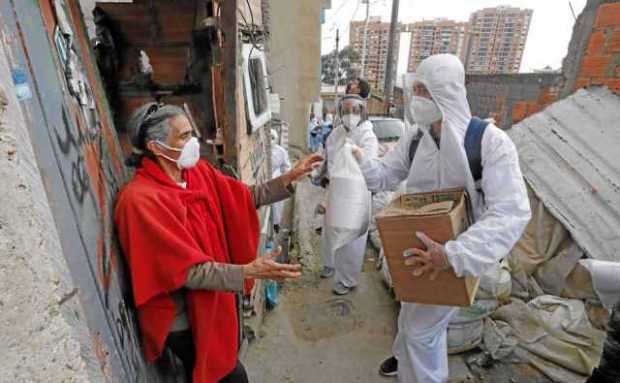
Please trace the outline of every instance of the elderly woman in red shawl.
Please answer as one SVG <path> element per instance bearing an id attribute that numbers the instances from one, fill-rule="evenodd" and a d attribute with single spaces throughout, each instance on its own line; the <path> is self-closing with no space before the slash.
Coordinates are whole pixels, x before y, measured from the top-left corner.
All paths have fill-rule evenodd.
<path id="1" fill-rule="evenodd" d="M 255 208 L 287 198 L 291 193 L 291 183 L 309 173 L 321 157 L 315 155 L 305 159 L 289 172 L 265 184 L 251 187 L 223 175 L 205 161 L 200 160 L 199 143 L 192 135 L 192 127 L 182 108 L 150 102 L 136 111 L 129 124 L 134 152 L 127 162 L 137 168 L 135 176 L 119 194 L 115 212 L 115 217 L 121 245 L 129 265 L 135 302 L 147 361 L 157 360 L 167 346 L 183 361 L 188 381 L 198 383 L 233 382 L 247 382 L 247 374 L 238 359 L 238 328 L 235 293 L 250 290 L 253 278 L 282 280 L 300 277 L 300 265 L 279 264 L 273 259 L 276 254 L 256 258 L 259 234 L 259 224 Z"/>

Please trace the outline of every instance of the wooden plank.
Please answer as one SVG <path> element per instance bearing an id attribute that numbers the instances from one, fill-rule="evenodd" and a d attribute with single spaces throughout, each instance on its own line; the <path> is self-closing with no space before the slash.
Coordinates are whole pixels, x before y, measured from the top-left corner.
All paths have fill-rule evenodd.
<path id="1" fill-rule="evenodd" d="M 166 48 L 149 46 L 143 48 L 146 53 L 149 57 L 151 66 L 153 67 L 153 79 L 156 83 L 169 84 L 183 83 L 185 79 L 186 71 L 189 60 L 189 48 L 178 48 L 172 47 Z M 139 55 L 139 49 L 130 49 L 125 52 L 124 60 L 119 71 L 119 81 L 128 81 L 132 79 L 137 72 Z"/>
<path id="2" fill-rule="evenodd" d="M 223 131 L 230 131 L 228 120 L 226 117 L 226 110 L 224 102 L 225 87 L 223 77 L 223 68 L 222 64 L 216 64 L 212 66 L 213 102 L 214 117 L 216 128 L 216 144 L 223 144 Z"/>
<path id="3" fill-rule="evenodd" d="M 226 122 L 226 128 L 223 132 L 225 146 L 224 151 L 225 160 L 230 165 L 239 170 L 237 154 L 237 144 L 239 143 L 237 137 L 237 130 L 246 131 L 244 114 L 239 113 L 239 108 L 243 103 L 243 91 L 239 92 L 240 59 L 238 49 L 238 13 L 237 9 L 240 2 L 245 0 L 228 0 L 222 2 L 221 13 L 221 26 L 226 37 L 223 42 L 221 50 L 221 62 L 223 66 L 223 81 L 226 85 L 224 91 L 224 98 L 223 102 L 224 106 Z"/>
<path id="4" fill-rule="evenodd" d="M 124 45 L 139 47 L 154 46 L 161 44 L 180 44 L 189 43 L 191 39 L 196 5 L 195 1 L 179 0 L 174 2 L 166 1 L 155 1 L 152 9 L 148 4 L 125 3 L 97 3 L 108 15 L 113 22 L 114 27 L 121 38 Z"/>

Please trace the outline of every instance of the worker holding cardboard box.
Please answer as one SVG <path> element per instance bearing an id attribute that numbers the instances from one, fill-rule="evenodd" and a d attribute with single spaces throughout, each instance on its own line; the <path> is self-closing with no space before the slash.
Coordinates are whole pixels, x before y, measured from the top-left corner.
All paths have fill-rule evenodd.
<path id="1" fill-rule="evenodd" d="M 413 269 L 401 275 L 399 279 L 410 278 L 418 283 L 415 288 L 401 291 L 403 296 L 397 334 L 393 349 L 394 355 L 381 365 L 381 374 L 398 376 L 400 382 L 446 383 L 448 378 L 447 327 L 459 304 L 467 304 L 471 294 L 456 298 L 463 291 L 455 291 L 455 279 L 461 277 L 477 278 L 499 264 L 499 260 L 506 256 L 520 237 L 531 215 L 529 201 L 519 165 L 517 151 L 508 136 L 494 125 L 472 117 L 466 96 L 464 67 L 454 55 L 435 55 L 426 59 L 418 66 L 416 74 L 409 75 L 405 85 L 408 131 L 393 149 L 381 159 L 368 158 L 361 148 L 352 148 L 371 191 L 394 190 L 405 179 L 407 193 L 427 193 L 401 197 L 400 202 L 407 216 L 415 216 L 411 209 L 423 210 L 418 217 L 427 217 L 391 227 L 379 224 L 388 261 L 394 260 L 394 251 L 403 251 L 395 256 L 402 262 L 402 271 L 407 266 Z M 400 238 L 411 243 L 401 248 L 388 236 L 400 231 Z M 441 190 L 460 187 L 470 198 L 466 203 L 462 191 L 450 190 L 448 199 Z M 441 288 L 429 289 L 421 295 L 419 290 L 428 287 L 433 277 Z M 470 211 L 471 225 L 460 217 Z M 426 204 L 415 202 L 421 197 L 428 200 Z M 468 289 L 465 281 L 460 289 Z"/>

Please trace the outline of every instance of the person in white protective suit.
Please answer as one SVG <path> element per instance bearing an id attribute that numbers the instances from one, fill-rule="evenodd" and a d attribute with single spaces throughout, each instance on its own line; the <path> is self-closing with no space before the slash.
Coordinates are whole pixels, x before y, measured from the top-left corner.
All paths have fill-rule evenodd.
<path id="1" fill-rule="evenodd" d="M 470 195 L 475 222 L 466 232 L 444 245 L 435 242 L 423 233 L 416 233 L 427 247 L 426 251 L 415 249 L 406 263 L 415 266 L 415 276 L 431 273 L 431 278 L 442 270 L 452 268 L 458 276 L 481 276 L 490 269 L 499 266 L 499 261 L 506 256 L 520 237 L 531 216 L 529 201 L 519 164 L 516 148 L 505 132 L 490 123 L 483 132 L 480 144 L 482 170 L 480 184 L 477 186 L 469 166 L 464 141 L 472 117 L 466 97 L 464 66 L 455 55 L 442 54 L 428 57 L 419 65 L 415 74 L 409 75 L 406 93 L 410 92 L 406 114 L 407 120 L 414 122 L 417 129 L 409 129 L 393 149 L 380 160 L 367 155 L 362 148 L 352 148 L 371 191 L 392 190 L 406 179 L 406 191 L 412 193 L 459 187 L 464 187 Z M 456 307 L 428 305 L 402 302 L 398 323 L 398 332 L 393 347 L 394 356 L 383 362 L 380 369 L 381 375 L 398 375 L 400 383 L 439 383 L 448 381 L 447 330 L 450 319 L 458 311 Z M 411 145 L 414 140 L 418 140 L 416 152 L 411 159 Z"/>
<path id="2" fill-rule="evenodd" d="M 278 142 L 279 137 L 276 130 L 272 129 L 271 131 L 272 151 L 272 178 L 276 178 L 286 173 L 291 169 L 291 165 L 288 153 Z M 272 216 L 274 228 L 276 232 L 279 232 L 283 213 L 284 201 L 280 201 L 272 205 Z"/>
<path id="3" fill-rule="evenodd" d="M 321 185 L 329 187 L 329 182 L 330 170 L 334 165 L 334 160 L 338 150 L 343 150 L 343 142 L 347 142 L 363 149 L 369 159 L 378 155 L 378 142 L 371 123 L 368 119 L 365 100 L 356 95 L 345 95 L 339 103 L 338 108 L 338 117 L 339 125 L 333 129 L 326 142 L 326 154 Z M 368 232 L 367 226 L 362 234 L 345 245 L 334 250 L 332 240 L 333 236 L 328 225 L 324 225 L 321 235 L 321 247 L 323 267 L 321 273 L 322 278 L 334 277 L 333 293 L 337 295 L 345 295 L 357 286 L 361 274 L 366 248 Z M 330 209 L 336 208 L 328 203 L 326 217 L 330 215 Z M 370 206 L 370 193 L 368 193 L 368 209 Z M 360 178 L 363 184 L 363 177 L 360 173 Z M 365 189 L 360 192 L 365 192 L 366 186 L 361 186 Z M 353 158 L 354 166 L 358 166 Z M 370 210 L 368 210 L 368 218 L 370 215 Z"/>

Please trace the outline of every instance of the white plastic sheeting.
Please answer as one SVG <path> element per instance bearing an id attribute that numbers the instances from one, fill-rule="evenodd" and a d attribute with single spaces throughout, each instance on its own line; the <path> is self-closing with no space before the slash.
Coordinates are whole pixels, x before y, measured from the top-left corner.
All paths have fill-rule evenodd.
<path id="1" fill-rule="evenodd" d="M 494 359 L 510 360 L 516 362 L 529 362 L 555 382 L 568 383 L 581 383 L 592 371 L 598 365 L 606 333 L 594 328 L 589 321 L 584 304 L 581 300 L 563 299 L 555 296 L 543 295 L 527 303 L 516 299 L 510 304 L 499 308 L 485 323 L 484 336 L 484 346 Z"/>

